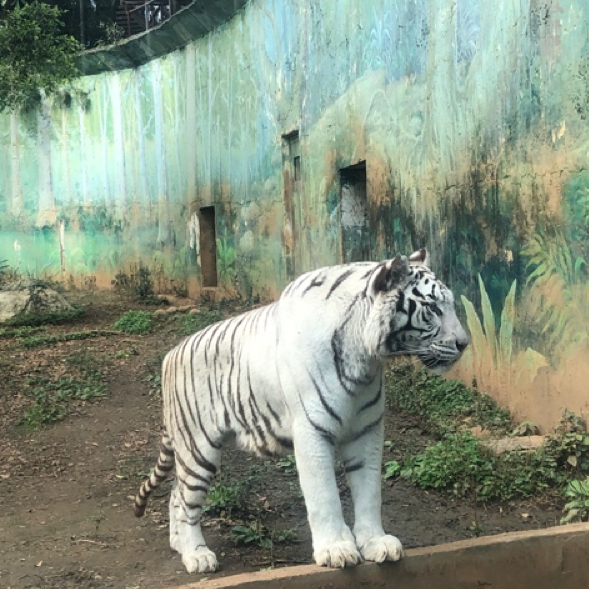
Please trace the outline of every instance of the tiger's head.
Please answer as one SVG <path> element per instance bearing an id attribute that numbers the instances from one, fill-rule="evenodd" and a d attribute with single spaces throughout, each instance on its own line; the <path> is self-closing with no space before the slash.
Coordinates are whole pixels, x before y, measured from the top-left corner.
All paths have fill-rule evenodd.
<path id="1" fill-rule="evenodd" d="M 458 360 L 469 343 L 469 339 L 456 315 L 453 294 L 443 283 L 438 280 L 429 267 L 429 254 L 424 248 L 408 257 L 398 256 L 379 265 L 372 275 L 368 288 L 373 304 L 366 326 L 366 335 L 375 354 L 383 359 L 401 355 L 416 355 L 426 367 L 437 373 L 445 372 Z"/>

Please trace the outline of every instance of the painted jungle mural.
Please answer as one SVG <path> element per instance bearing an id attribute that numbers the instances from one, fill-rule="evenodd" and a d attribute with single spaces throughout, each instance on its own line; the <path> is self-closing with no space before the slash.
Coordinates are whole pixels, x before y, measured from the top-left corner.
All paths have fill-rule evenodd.
<path id="1" fill-rule="evenodd" d="M 213 252 L 217 284 L 236 295 L 272 298 L 296 273 L 358 255 L 346 250 L 359 241 L 349 229 L 360 226 L 373 258 L 428 245 L 437 270 L 452 287 L 474 342 L 455 373 L 495 396 L 519 415 L 546 427 L 557 421 L 564 406 L 588 417 L 589 339 L 589 6 L 585 0 L 358 0 L 253 0 L 230 21 L 179 51 L 135 69 L 82 77 L 34 111 L 0 114 L 0 257 L 24 274 L 108 287 L 116 274 L 140 262 L 150 267 L 163 289 L 184 284 L 195 295 L 203 283 L 205 256 Z M 361 224 L 346 224 L 347 171 L 364 165 L 365 181 L 351 199 L 361 211 Z M 214 233 L 202 228 L 202 207 L 213 207 Z"/>

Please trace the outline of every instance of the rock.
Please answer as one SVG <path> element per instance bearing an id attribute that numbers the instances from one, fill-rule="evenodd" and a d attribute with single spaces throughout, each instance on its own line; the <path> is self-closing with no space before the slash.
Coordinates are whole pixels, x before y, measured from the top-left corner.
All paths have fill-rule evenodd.
<path id="1" fill-rule="evenodd" d="M 532 451 L 542 446 L 546 436 L 535 435 L 533 436 L 525 436 L 509 437 L 493 440 L 482 441 L 480 442 L 490 449 L 494 454 L 499 455 L 507 452 L 524 451 Z"/>
<path id="2" fill-rule="evenodd" d="M 471 426 L 470 431 L 474 437 L 479 438 L 487 438 L 491 436 L 492 435 L 490 431 L 483 428 L 479 425 L 476 426 L 472 427 Z"/>
<path id="3" fill-rule="evenodd" d="M 535 423 L 528 421 L 526 421 L 519 424 L 511 433 L 515 436 L 530 436 L 537 435 L 540 433 L 539 429 Z"/>
<path id="4" fill-rule="evenodd" d="M 62 295 L 53 289 L 47 284 L 38 280 L 23 279 L 15 282 L 10 283 L 0 286 L 0 322 L 4 322 L 21 313 L 43 313 L 72 311 L 73 307 Z"/>

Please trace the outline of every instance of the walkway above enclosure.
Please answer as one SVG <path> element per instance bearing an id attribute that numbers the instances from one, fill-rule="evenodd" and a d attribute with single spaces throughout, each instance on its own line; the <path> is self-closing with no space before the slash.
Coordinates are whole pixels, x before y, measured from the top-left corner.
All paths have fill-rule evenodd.
<path id="1" fill-rule="evenodd" d="M 186 46 L 190 42 L 204 35 L 232 17 L 247 4 L 247 0 L 195 0 L 192 4 L 182 9 L 170 19 L 155 28 L 125 40 L 117 45 L 88 51 L 81 54 L 78 63 L 79 68 L 83 75 L 92 75 L 104 72 L 134 68 Z"/>

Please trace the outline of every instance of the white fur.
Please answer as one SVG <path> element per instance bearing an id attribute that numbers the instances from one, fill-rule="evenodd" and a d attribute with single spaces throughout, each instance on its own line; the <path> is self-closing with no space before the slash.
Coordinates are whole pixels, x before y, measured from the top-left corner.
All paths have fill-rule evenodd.
<path id="1" fill-rule="evenodd" d="M 368 263 L 328 268 L 304 275 L 286 288 L 279 302 L 212 327 L 187 339 L 166 356 L 163 373 L 164 421 L 175 453 L 178 483 L 170 499 L 170 546 L 180 554 L 188 572 L 216 571 L 217 557 L 206 547 L 199 522 L 204 493 L 211 476 L 209 464 L 220 463 L 220 444 L 231 432 L 241 448 L 256 452 L 285 453 L 281 440 L 292 440 L 313 541 L 313 554 L 318 565 L 340 568 L 355 565 L 364 560 L 380 561 L 401 559 L 403 549 L 398 539 L 385 533 L 381 524 L 381 466 L 384 426 L 383 361 L 399 352 L 399 345 L 387 338 L 393 329 L 403 329 L 403 314 L 394 312 L 398 294 L 415 279 L 411 264 L 423 264 L 428 254 L 420 252 L 413 263 L 399 257 L 385 264 Z M 467 339 L 455 315 L 451 295 L 441 284 L 439 303 L 445 313 L 437 340 L 441 352 L 428 343 L 427 350 L 443 361 L 453 361 L 461 355 L 456 346 Z M 336 448 L 350 471 L 347 476 L 354 504 L 354 529 L 350 531 L 343 518 L 334 470 Z M 436 278 L 422 265 L 416 270 L 425 277 L 420 287 L 426 292 Z M 412 346 L 421 346 L 421 341 L 411 342 Z M 189 416 L 190 425 L 182 423 Z"/>

